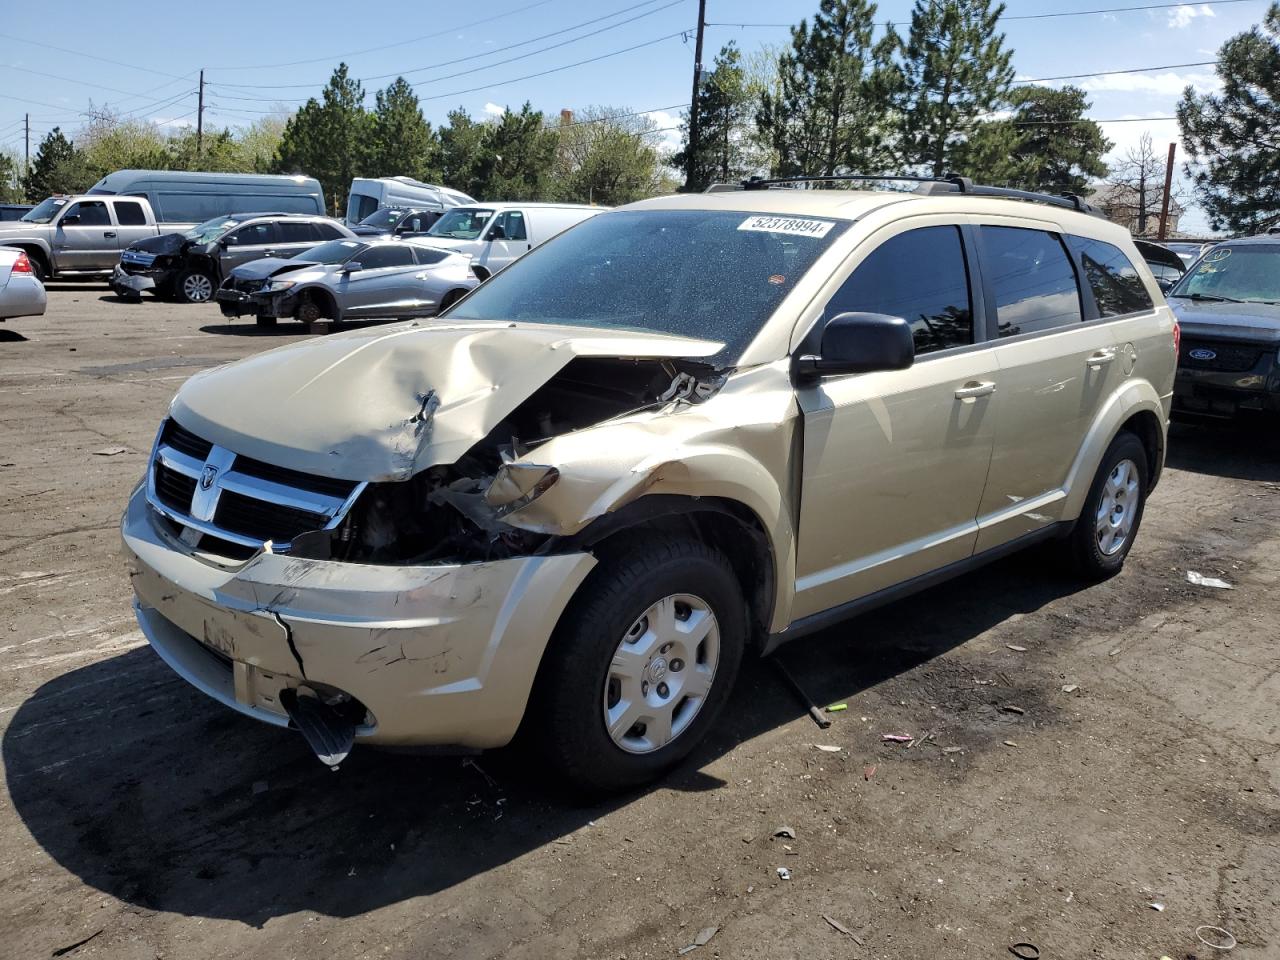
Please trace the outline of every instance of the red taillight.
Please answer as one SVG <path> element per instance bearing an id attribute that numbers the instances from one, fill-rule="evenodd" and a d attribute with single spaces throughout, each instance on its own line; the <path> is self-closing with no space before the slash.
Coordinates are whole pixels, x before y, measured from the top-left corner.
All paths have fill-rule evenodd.
<path id="1" fill-rule="evenodd" d="M 1180 356 L 1180 341 L 1181 337 L 1180 324 L 1175 317 L 1173 328 L 1173 340 L 1175 351 L 1175 356 Z"/>
<path id="2" fill-rule="evenodd" d="M 20 252 L 10 271 L 16 273 L 32 274 L 33 270 L 28 255 L 24 252 Z"/>

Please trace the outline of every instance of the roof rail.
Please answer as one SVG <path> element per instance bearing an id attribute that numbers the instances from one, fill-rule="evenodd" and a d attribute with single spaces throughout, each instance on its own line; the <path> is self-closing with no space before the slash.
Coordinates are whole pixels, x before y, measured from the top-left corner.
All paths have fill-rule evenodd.
<path id="1" fill-rule="evenodd" d="M 918 184 L 913 192 L 923 195 L 954 193 L 1014 199 L 1073 209 L 1079 212 L 1101 217 L 1104 213 L 1078 195 L 1070 193 L 1052 194 L 975 184 L 970 178 L 950 174 L 943 177 L 896 175 L 840 175 L 807 177 L 765 178 L 755 177 L 742 181 L 742 190 L 758 190 L 778 186 L 790 186 L 810 183 L 896 181 Z M 723 185 L 714 185 L 724 190 Z"/>

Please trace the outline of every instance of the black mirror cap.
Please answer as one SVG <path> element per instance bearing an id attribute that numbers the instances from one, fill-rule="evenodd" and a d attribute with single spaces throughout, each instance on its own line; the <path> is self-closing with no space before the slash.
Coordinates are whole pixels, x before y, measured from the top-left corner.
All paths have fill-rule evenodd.
<path id="1" fill-rule="evenodd" d="M 68 214 L 59 222 L 59 226 L 77 225 L 81 222 L 81 218 L 79 214 Z"/>
<path id="2" fill-rule="evenodd" d="M 915 357 L 913 336 L 910 324 L 904 318 L 875 313 L 849 312 L 831 317 L 823 330 L 820 356 L 799 356 L 796 362 L 796 371 L 799 378 L 811 381 L 828 376 L 906 369 L 912 366 Z"/>

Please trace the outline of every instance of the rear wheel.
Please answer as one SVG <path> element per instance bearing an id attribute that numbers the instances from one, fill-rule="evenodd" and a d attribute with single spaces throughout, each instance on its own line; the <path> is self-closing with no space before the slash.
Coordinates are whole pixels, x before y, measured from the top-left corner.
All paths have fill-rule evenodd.
<path id="1" fill-rule="evenodd" d="M 437 313 L 442 313 L 451 307 L 461 299 L 468 291 L 461 289 L 449 291 L 442 299 Z"/>
<path id="2" fill-rule="evenodd" d="M 557 631 L 540 670 L 531 725 L 551 763 L 574 788 L 593 794 L 630 788 L 656 778 L 684 758 L 706 734 L 730 694 L 743 653 L 746 628 L 745 604 L 733 570 L 723 555 L 697 540 L 637 539 L 625 553 L 605 558 L 590 576 Z"/>
<path id="3" fill-rule="evenodd" d="M 216 286 L 212 276 L 201 270 L 189 269 L 182 272 L 176 280 L 174 286 L 175 295 L 180 302 L 191 303 L 205 303 L 211 300 Z"/>
<path id="4" fill-rule="evenodd" d="M 1138 533 L 1148 490 L 1150 470 L 1145 448 L 1136 435 L 1125 431 L 1116 436 L 1101 461 L 1082 510 L 1068 541 L 1070 556 L 1075 571 L 1088 580 L 1103 580 L 1120 571 Z"/>

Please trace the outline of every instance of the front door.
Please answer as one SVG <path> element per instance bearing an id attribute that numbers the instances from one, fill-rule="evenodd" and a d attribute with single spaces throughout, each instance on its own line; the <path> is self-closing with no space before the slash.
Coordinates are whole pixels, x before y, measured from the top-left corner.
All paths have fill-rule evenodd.
<path id="1" fill-rule="evenodd" d="M 221 241 L 222 246 L 219 256 L 221 276 L 226 277 L 237 266 L 275 254 L 275 248 L 279 241 L 279 232 L 275 223 L 270 221 L 261 221 L 237 227 L 226 234 Z"/>
<path id="2" fill-rule="evenodd" d="M 1124 377 L 1112 323 L 1085 320 L 1084 303 L 1073 260 L 1057 232 L 986 223 L 978 227 L 981 266 L 995 325 L 992 336 L 1004 400 L 997 413 L 995 451 L 980 514 L 979 551 L 1037 531 L 1060 519 L 1066 496 L 1066 479 L 1103 401 Z"/>
<path id="3" fill-rule="evenodd" d="M 871 312 L 903 317 L 912 324 L 918 357 L 908 370 L 833 377 L 796 392 L 805 423 L 794 619 L 812 615 L 971 556 L 977 533 L 976 519 L 992 454 L 995 414 L 1002 402 L 995 359 L 973 317 L 983 315 L 968 279 L 975 262 L 960 228 L 931 217 L 893 225 L 843 284 L 824 310 L 824 320 L 842 312 Z"/>
<path id="4" fill-rule="evenodd" d="M 99 200 L 81 200 L 72 204 L 65 210 L 55 229 L 54 242 L 55 260 L 60 271 L 109 271 L 118 260 L 120 248 L 117 229 L 112 219 L 107 203 Z"/>
<path id="5" fill-rule="evenodd" d="M 416 277 L 423 269 L 414 261 L 412 245 L 401 243 L 371 245 L 358 256 L 362 269 L 341 275 L 337 291 L 340 310 L 345 317 L 393 317 L 413 313 L 421 298 L 421 281 Z"/>
<path id="6" fill-rule="evenodd" d="M 531 248 L 524 214 L 520 211 L 509 210 L 495 217 L 486 234 L 486 247 L 480 261 L 491 274 L 495 274 Z"/>

